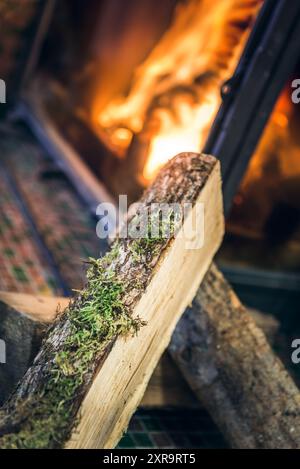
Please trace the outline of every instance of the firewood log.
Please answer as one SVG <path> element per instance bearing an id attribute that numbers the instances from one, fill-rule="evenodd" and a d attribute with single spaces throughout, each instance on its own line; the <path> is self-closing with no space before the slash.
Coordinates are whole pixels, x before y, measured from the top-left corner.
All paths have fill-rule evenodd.
<path id="1" fill-rule="evenodd" d="M 53 448 L 57 447 L 80 448 L 114 447 L 120 438 L 143 395 L 149 379 L 162 353 L 166 348 L 178 320 L 187 306 L 192 300 L 203 277 L 221 241 L 223 233 L 223 222 L 219 163 L 211 156 L 188 153 L 179 155 L 167 164 L 141 199 L 142 207 L 151 207 L 155 204 L 190 204 L 190 209 L 183 221 L 172 218 L 171 236 L 165 237 L 163 226 L 156 237 L 149 236 L 149 226 L 159 214 L 155 212 L 147 218 L 146 233 L 142 238 L 122 237 L 116 240 L 110 252 L 103 259 L 91 260 L 86 288 L 73 300 L 65 311 L 49 329 L 40 352 L 15 391 L 0 412 L 0 448 Z M 204 206 L 204 246 L 199 245 L 203 226 L 191 225 L 200 206 Z M 140 222 L 138 213 L 133 216 L 130 225 L 136 226 Z"/>
<path id="2" fill-rule="evenodd" d="M 60 308 L 67 305 L 70 299 L 64 298 L 40 296 L 18 293 L 0 292 L 0 338 L 5 342 L 5 362 L 0 365 L 0 405 L 2 405 L 32 363 L 39 350 L 44 336 L 50 323 L 54 321 Z"/>
<path id="3" fill-rule="evenodd" d="M 26 371 L 36 354 L 40 345 L 45 327 L 38 321 L 33 321 L 25 315 L 17 312 L 10 306 L 6 303 L 0 301 L 0 338 L 5 346 L 4 355 L 0 365 L 0 405 L 4 402 L 5 398 L 11 393 L 20 378 Z"/>
<path id="4" fill-rule="evenodd" d="M 280 361 L 272 351 L 264 335 L 247 312 L 215 265 L 213 264 L 208 271 L 198 291 L 191 308 L 186 311 L 175 331 L 168 349 L 190 386 L 209 412 L 230 444 L 238 448 L 300 448 L 300 392 Z"/>

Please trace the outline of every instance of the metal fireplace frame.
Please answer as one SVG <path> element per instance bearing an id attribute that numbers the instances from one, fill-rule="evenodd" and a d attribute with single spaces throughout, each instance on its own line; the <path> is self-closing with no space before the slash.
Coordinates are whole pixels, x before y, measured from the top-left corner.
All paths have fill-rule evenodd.
<path id="1" fill-rule="evenodd" d="M 225 213 L 228 214 L 234 196 L 276 101 L 285 84 L 293 72 L 300 57 L 299 47 L 300 41 L 300 2 L 285 0 L 267 0 L 263 5 L 254 26 L 234 74 L 223 86 L 221 92 L 223 100 L 204 148 L 204 152 L 214 154 L 221 162 L 223 181 L 223 189 Z"/>

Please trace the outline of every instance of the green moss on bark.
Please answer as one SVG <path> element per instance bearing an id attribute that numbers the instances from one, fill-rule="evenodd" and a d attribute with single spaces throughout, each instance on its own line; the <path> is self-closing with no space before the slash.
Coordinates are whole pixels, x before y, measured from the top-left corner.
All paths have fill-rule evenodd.
<path id="1" fill-rule="evenodd" d="M 142 324 L 141 320 L 131 318 L 122 300 L 124 285 L 119 281 L 116 273 L 112 267 L 112 261 L 117 251 L 117 242 L 109 253 L 101 260 L 89 259 L 91 266 L 87 273 L 88 281 L 86 289 L 81 293 L 80 301 L 73 303 L 64 313 L 67 317 L 68 336 L 61 346 L 59 352 L 54 353 L 51 365 L 46 377 L 47 381 L 40 393 L 36 395 L 30 404 L 30 412 L 26 409 L 25 421 L 21 424 L 21 430 L 6 434 L 0 438 L 0 448 L 46 448 L 59 446 L 69 432 L 69 426 L 75 414 L 74 403 L 74 398 L 79 395 L 87 375 L 91 370 L 90 366 L 103 352 L 109 342 L 116 336 L 136 333 Z"/>

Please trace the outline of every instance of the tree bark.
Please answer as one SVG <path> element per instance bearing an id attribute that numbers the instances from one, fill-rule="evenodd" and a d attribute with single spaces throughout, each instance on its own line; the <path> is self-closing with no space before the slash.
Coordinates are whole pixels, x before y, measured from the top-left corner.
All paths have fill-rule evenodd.
<path id="1" fill-rule="evenodd" d="M 289 375 L 271 349 L 264 335 L 242 305 L 216 266 L 212 263 L 198 291 L 191 308 L 187 310 L 177 326 L 168 349 L 190 386 L 209 412 L 232 447 L 241 448 L 300 448 L 300 393 Z"/>

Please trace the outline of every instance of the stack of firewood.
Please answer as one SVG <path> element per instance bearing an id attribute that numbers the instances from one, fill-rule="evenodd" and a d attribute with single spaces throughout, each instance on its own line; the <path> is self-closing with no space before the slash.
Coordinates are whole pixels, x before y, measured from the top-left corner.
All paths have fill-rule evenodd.
<path id="1" fill-rule="evenodd" d="M 111 448 L 117 444 L 133 413 L 143 398 L 149 379 L 166 348 L 194 394 L 207 409 L 232 447 L 249 448 L 300 448 L 300 393 L 280 361 L 273 352 L 264 334 L 238 299 L 212 260 L 222 239 L 223 225 L 220 170 L 218 161 L 211 156 L 186 153 L 177 156 L 163 168 L 152 185 L 141 198 L 142 207 L 149 207 L 153 204 L 188 204 L 190 210 L 175 226 L 170 237 L 161 236 L 141 238 L 120 237 L 113 244 L 111 250 L 104 258 L 91 261 L 86 288 L 68 305 L 61 299 L 61 310 L 54 316 L 56 301 L 1 293 L 1 333 L 13 347 L 20 366 L 12 372 L 0 370 L 10 388 L 22 372 L 26 373 L 5 403 L 0 413 L 0 448 Z M 198 205 L 204 206 L 204 219 L 195 232 L 191 220 L 199 217 Z M 42 337 L 44 342 L 27 372 L 26 368 Z M 52 322 L 46 334 L 42 323 Z M 7 397 L 8 388 L 0 398 Z M 204 233 L 203 244 L 198 241 Z M 131 221 L 139 215 L 133 213 Z"/>

